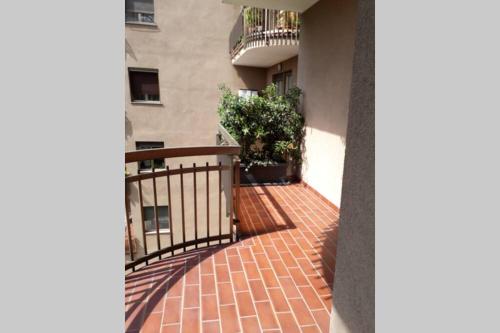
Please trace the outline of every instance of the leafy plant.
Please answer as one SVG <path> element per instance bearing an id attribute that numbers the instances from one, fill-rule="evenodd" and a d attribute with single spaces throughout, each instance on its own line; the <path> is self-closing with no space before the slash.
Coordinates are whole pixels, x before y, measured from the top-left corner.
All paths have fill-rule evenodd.
<path id="1" fill-rule="evenodd" d="M 287 162 L 300 163 L 302 159 L 301 147 L 304 134 L 304 118 L 297 110 L 301 93 L 299 88 L 291 88 L 285 96 L 278 95 L 275 84 L 271 84 L 262 91 L 259 96 L 241 97 L 233 93 L 224 85 L 220 85 L 221 95 L 218 111 L 222 124 L 234 138 L 238 141 L 242 148 L 240 156 L 242 162 L 249 168 L 253 165 L 266 165 Z"/>
<path id="2" fill-rule="evenodd" d="M 259 16 L 259 12 L 254 8 L 250 7 L 246 7 L 244 10 L 244 16 L 245 24 L 248 26 L 252 26 L 256 25 L 260 17 Z"/>

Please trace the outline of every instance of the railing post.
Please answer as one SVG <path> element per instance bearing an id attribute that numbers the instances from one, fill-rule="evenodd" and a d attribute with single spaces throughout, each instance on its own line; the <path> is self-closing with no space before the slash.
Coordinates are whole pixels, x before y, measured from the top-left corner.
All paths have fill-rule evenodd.
<path id="1" fill-rule="evenodd" d="M 236 226 L 236 241 L 239 241 L 240 231 L 240 160 L 238 156 L 236 156 L 234 163 L 233 174 L 234 172 L 234 179 L 235 195 L 234 199 L 235 203 L 235 217 L 234 221 L 233 221 Z"/>
<path id="2" fill-rule="evenodd" d="M 264 40 L 266 47 L 268 44 L 268 25 L 268 9 L 265 9 L 264 12 L 264 30 L 263 28 L 264 34 Z"/>
<path id="3" fill-rule="evenodd" d="M 130 207 L 130 205 L 128 195 L 128 184 L 125 184 L 125 200 L 126 220 L 127 234 L 128 238 L 129 250 L 131 261 L 134 261 L 134 257 L 133 250 L 134 250 L 133 245 L 132 235 L 131 228 Z M 135 267 L 136 266 L 132 267 L 132 271 L 135 271 Z"/>

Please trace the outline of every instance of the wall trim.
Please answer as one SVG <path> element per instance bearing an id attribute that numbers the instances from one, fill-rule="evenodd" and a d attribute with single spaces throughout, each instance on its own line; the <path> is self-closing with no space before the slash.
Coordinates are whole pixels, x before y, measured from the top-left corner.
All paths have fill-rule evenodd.
<path id="1" fill-rule="evenodd" d="M 301 180 L 300 183 L 303 186 L 316 196 L 322 201 L 335 211 L 338 214 L 340 214 L 340 209 L 335 204 L 330 201 L 319 192 L 303 180 Z"/>

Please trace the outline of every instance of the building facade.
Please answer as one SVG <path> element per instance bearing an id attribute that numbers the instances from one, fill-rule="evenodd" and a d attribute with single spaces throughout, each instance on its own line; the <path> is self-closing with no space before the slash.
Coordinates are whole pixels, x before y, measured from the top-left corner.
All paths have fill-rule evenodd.
<path id="1" fill-rule="evenodd" d="M 358 30 L 362 22 L 358 21 L 360 1 L 352 0 L 126 0 L 125 54 L 126 98 L 126 151 L 155 148 L 214 145 L 219 119 L 216 111 L 220 96 L 218 87 L 221 83 L 243 95 L 262 90 L 267 84 L 275 83 L 281 93 L 296 85 L 303 91 L 300 111 L 305 116 L 305 133 L 301 179 L 333 205 L 341 208 L 340 244 L 336 272 L 341 278 L 334 282 L 340 301 L 334 310 L 335 326 L 337 332 L 374 332 L 373 278 L 374 274 L 374 217 L 373 102 L 371 77 L 360 77 L 363 58 L 355 59 L 355 52 L 370 57 L 374 50 L 363 51 L 365 31 Z M 154 228 L 151 208 L 154 204 L 152 187 L 163 193 L 167 192 L 166 184 L 143 183 L 142 199 L 137 188 L 130 188 L 132 221 L 146 219 L 152 232 Z M 169 213 L 179 216 L 180 212 L 171 210 L 168 201 L 157 202 L 162 243 L 168 243 L 170 232 L 179 237 L 181 230 L 169 230 Z M 126 171 L 133 174 L 166 168 L 162 161 L 149 161 L 132 167 Z M 207 159 L 177 159 L 169 162 L 178 165 L 193 162 L 203 164 Z M 150 251 L 159 249 L 153 234 L 145 243 Z M 138 238 L 137 249 L 139 256 L 144 253 L 144 243 Z M 199 230 L 187 230 L 189 234 L 207 232 L 202 221 Z M 215 222 L 217 218 L 214 208 L 206 219 Z M 358 86 L 353 87 L 353 67 L 358 69 L 356 78 Z M 342 194 L 346 196 L 346 212 L 341 207 Z M 367 291 L 351 292 L 361 283 Z M 207 184 L 213 192 L 218 183 L 212 180 Z M 186 219 L 195 219 L 192 210 L 187 210 Z M 365 106 L 359 98 L 364 92 L 368 102 Z M 179 192 L 181 184 L 172 184 L 172 191 Z M 371 6 L 366 16 L 372 18 L 374 10 Z M 210 193 L 211 202 L 216 202 L 216 193 Z M 193 204 L 188 194 L 185 205 Z M 351 169 L 344 176 L 344 164 Z M 133 225 L 138 236 L 141 226 Z M 188 177 L 184 180 L 190 184 L 195 179 Z M 222 204 L 227 211 L 228 203 L 224 200 Z M 170 204 L 179 208 L 179 202 Z"/>

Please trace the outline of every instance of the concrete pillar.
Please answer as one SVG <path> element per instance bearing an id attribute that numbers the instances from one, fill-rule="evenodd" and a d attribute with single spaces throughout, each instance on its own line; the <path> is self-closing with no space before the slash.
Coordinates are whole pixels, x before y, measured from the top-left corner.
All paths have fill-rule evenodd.
<path id="1" fill-rule="evenodd" d="M 348 120 L 340 218 L 340 225 L 333 296 L 333 312 L 330 331 L 337 333 L 370 333 L 375 331 L 375 130 L 374 93 L 374 0 L 359 0 L 350 106 Z"/>

